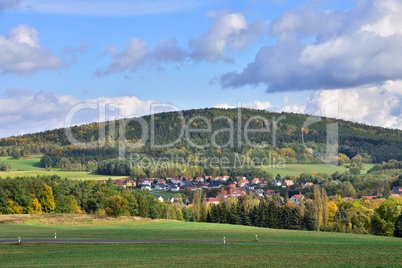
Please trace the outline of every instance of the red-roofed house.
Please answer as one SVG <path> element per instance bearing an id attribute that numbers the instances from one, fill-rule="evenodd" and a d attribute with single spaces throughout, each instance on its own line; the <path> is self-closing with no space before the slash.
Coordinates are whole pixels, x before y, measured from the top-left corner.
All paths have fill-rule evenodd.
<path id="1" fill-rule="evenodd" d="M 284 180 L 284 184 L 285 183 L 287 187 L 289 187 L 295 184 L 293 182 L 292 180 Z"/>
<path id="2" fill-rule="evenodd" d="M 219 199 L 217 198 L 207 198 L 206 200 L 206 204 L 210 204 L 211 203 L 215 204 L 219 204 Z"/>
<path id="3" fill-rule="evenodd" d="M 166 183 L 165 179 L 161 179 L 163 178 L 157 180 L 159 181 L 157 182 L 165 184 Z"/>
<path id="4" fill-rule="evenodd" d="M 126 184 L 124 182 L 117 180 L 113 183 L 113 184 L 117 186 L 121 186 L 120 187 L 126 188 Z"/>
<path id="5" fill-rule="evenodd" d="M 253 184 L 259 184 L 261 182 L 259 178 L 253 178 L 252 183 Z"/>
<path id="6" fill-rule="evenodd" d="M 296 205 L 299 205 L 299 200 L 300 198 L 304 199 L 304 195 L 300 194 L 298 195 L 294 195 L 289 199 L 292 201 L 296 203 Z"/>
<path id="7" fill-rule="evenodd" d="M 394 198 L 401 197 L 402 195 L 401 194 L 392 194 L 387 198 L 396 197 Z"/>
<path id="8" fill-rule="evenodd" d="M 243 179 L 239 181 L 239 186 L 242 187 L 246 184 L 250 182 L 249 181 L 245 179 Z"/>
<path id="9" fill-rule="evenodd" d="M 266 194 L 273 195 L 275 194 L 273 190 L 269 189 L 266 191 Z"/>
<path id="10" fill-rule="evenodd" d="M 231 195 L 229 193 L 229 196 L 234 197 L 240 197 L 245 195 L 245 192 L 243 190 L 239 189 L 233 189 Z"/>
<path id="11" fill-rule="evenodd" d="M 313 187 L 314 184 L 311 182 L 306 182 L 304 186 L 303 187 L 303 188 L 308 187 Z"/>
<path id="12" fill-rule="evenodd" d="M 351 201 L 356 200 L 356 198 L 350 197 L 344 197 L 343 200 L 346 201 Z"/>

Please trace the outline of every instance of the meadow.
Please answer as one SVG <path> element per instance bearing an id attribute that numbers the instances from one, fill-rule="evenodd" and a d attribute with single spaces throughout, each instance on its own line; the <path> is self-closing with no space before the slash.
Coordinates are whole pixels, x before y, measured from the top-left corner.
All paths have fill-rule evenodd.
<path id="1" fill-rule="evenodd" d="M 127 178 L 127 176 L 120 176 L 100 175 L 93 172 L 66 171 L 58 169 L 53 169 L 47 170 L 40 167 L 40 160 L 41 154 L 33 156 L 16 160 L 11 157 L 1 157 L 0 160 L 8 163 L 12 164 L 12 170 L 8 171 L 0 171 L 0 177 L 4 178 L 8 177 L 35 176 L 39 175 L 44 176 L 58 175 L 62 178 L 74 179 L 83 180 L 102 180 L 110 178 L 115 179 Z"/>
<path id="2" fill-rule="evenodd" d="M 117 219 L 93 215 L 0 215 L 0 240 L 14 238 L 33 238 L 52 239 L 56 231 L 59 239 L 134 239 L 157 240 L 188 240 L 221 241 L 224 235 L 228 244 L 162 243 L 99 244 L 93 243 L 84 244 L 70 243 L 0 243 L 1 267 L 30 266 L 54 266 L 62 264 L 66 266 L 104 266 L 113 265 L 146 267 L 172 266 L 198 267 L 202 266 L 267 267 L 301 266 L 364 267 L 374 265 L 378 267 L 397 267 L 401 265 L 402 239 L 397 238 L 350 234 L 281 230 L 242 226 L 204 223 L 193 223 L 165 220 L 153 220 L 130 217 L 122 217 Z M 265 245 L 254 241 L 257 233 L 260 242 L 281 243 Z M 248 244 L 230 244 L 230 241 L 251 242 Z"/>
<path id="3" fill-rule="evenodd" d="M 329 175 L 333 174 L 337 171 L 342 173 L 348 170 L 346 167 L 340 166 L 334 166 L 327 164 L 288 164 L 283 167 L 260 167 L 268 171 L 274 175 L 279 174 L 283 177 L 289 175 L 297 176 L 302 173 L 310 173 L 314 172 L 319 173 L 325 173 Z M 361 172 L 361 174 L 365 174 L 368 170 L 374 166 L 374 164 L 364 164 L 364 168 Z"/>
<path id="4" fill-rule="evenodd" d="M 52 169 L 48 170 L 41 168 L 39 164 L 41 155 L 36 155 L 26 158 L 22 158 L 18 160 L 15 160 L 11 157 L 1 157 L 0 160 L 12 164 L 13 168 L 11 171 L 4 171 L 0 172 L 0 177 L 34 176 L 41 175 L 41 176 L 50 175 L 57 175 L 62 178 L 86 180 L 98 180 L 111 178 L 116 179 L 126 178 L 128 176 L 120 176 L 100 175 L 93 172 L 63 171 L 59 169 Z M 301 173 L 310 173 L 314 172 L 321 173 L 326 173 L 330 175 L 337 171 L 344 172 L 348 169 L 341 166 L 333 166 L 326 164 L 289 164 L 282 168 L 274 167 L 270 168 L 266 167 L 260 167 L 266 169 L 275 176 L 279 173 L 282 177 L 289 175 L 297 176 Z M 364 164 L 364 170 L 360 171 L 364 175 L 368 170 L 374 166 L 374 164 Z"/>

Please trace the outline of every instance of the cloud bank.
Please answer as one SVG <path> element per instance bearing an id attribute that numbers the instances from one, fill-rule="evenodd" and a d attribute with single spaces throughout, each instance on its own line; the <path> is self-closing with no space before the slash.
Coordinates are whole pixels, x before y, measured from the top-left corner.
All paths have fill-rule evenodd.
<path id="1" fill-rule="evenodd" d="M 125 96 L 109 98 L 110 97 L 104 97 L 82 100 L 69 95 L 60 95 L 52 93 L 45 93 L 41 92 L 37 93 L 24 89 L 8 89 L 2 98 L 0 98 L 0 132 L 0 138 L 15 135 L 19 135 L 64 127 L 65 119 L 68 112 L 75 106 L 82 103 L 94 103 L 105 102 L 107 105 L 106 112 L 106 119 L 114 120 L 118 116 L 129 117 L 150 114 L 150 110 L 151 104 L 163 102 L 152 100 L 141 100 L 134 96 Z M 98 122 L 98 110 L 85 109 L 76 113 L 73 119 L 72 125 L 77 125 L 94 122 Z"/>
<path id="2" fill-rule="evenodd" d="M 402 3 L 398 0 L 357 0 L 354 7 L 346 11 L 341 10 L 331 11 L 317 10 L 307 5 L 302 10 L 291 10 L 284 13 L 272 22 L 270 30 L 271 36 L 276 37 L 278 42 L 274 45 L 262 47 L 255 57 L 254 61 L 250 63 L 240 72 L 230 72 L 221 76 L 220 81 L 223 87 L 230 87 L 235 88 L 250 85 L 266 85 L 268 92 L 311 90 L 346 88 L 357 87 L 370 84 L 380 84 L 386 81 L 402 79 L 402 52 L 400 44 L 402 43 Z"/>

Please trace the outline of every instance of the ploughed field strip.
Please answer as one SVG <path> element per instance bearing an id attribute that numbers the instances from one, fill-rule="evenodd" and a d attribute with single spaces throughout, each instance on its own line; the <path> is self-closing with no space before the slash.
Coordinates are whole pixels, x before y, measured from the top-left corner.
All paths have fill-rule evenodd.
<path id="1" fill-rule="evenodd" d="M 256 242 L 258 241 L 252 242 L 226 241 L 213 241 L 191 240 L 124 240 L 118 239 L 120 240 L 112 239 L 21 239 L 20 242 L 29 243 L 188 243 L 223 244 L 249 244 L 272 245 L 294 245 L 296 244 L 284 243 L 278 243 Z M 9 239 L 5 240 L 0 240 L 0 243 L 14 243 L 20 241 L 17 239 Z"/>

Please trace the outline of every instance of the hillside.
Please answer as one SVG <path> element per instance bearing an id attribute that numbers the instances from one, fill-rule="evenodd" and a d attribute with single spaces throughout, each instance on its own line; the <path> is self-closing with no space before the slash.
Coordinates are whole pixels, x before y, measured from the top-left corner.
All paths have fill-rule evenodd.
<path id="1" fill-rule="evenodd" d="M 138 160 L 148 157 L 165 157 L 164 162 L 175 162 L 173 157 L 186 159 L 187 163 L 197 166 L 211 158 L 227 158 L 231 167 L 240 159 L 254 165 L 265 165 L 273 158 L 282 157 L 287 164 L 310 164 L 322 162 L 311 154 L 312 150 L 322 153 L 326 152 L 327 132 L 327 124 L 337 123 L 339 135 L 339 164 L 360 163 L 380 163 L 391 159 L 402 160 L 402 131 L 371 126 L 340 120 L 326 118 L 302 128 L 307 119 L 307 115 L 288 113 L 275 113 L 259 110 L 241 109 L 240 113 L 237 109 L 200 109 L 184 111 L 182 119 L 177 112 L 168 112 L 156 114 L 153 121 L 151 116 L 146 116 L 124 123 L 113 121 L 104 123 L 104 139 L 98 144 L 100 127 L 98 123 L 75 126 L 70 129 L 74 137 L 84 144 L 82 149 L 72 145 L 67 138 L 65 129 L 58 129 L 37 133 L 0 139 L 0 156 L 11 156 L 18 150 L 22 155 L 37 154 L 46 154 L 46 161 L 42 161 L 42 167 L 65 167 L 71 170 L 97 170 L 102 174 L 102 168 L 98 168 L 102 161 L 123 156 L 128 157 L 130 153 L 137 153 Z M 170 143 L 174 145 L 156 149 L 154 145 L 165 145 Z M 266 159 L 261 163 L 256 163 L 251 159 Z M 247 135 L 243 132 L 246 128 L 250 130 Z M 118 132 L 124 126 L 125 132 Z M 268 130 L 262 133 L 254 130 Z M 126 171 L 114 175 L 126 174 Z M 307 146 L 312 149 L 306 149 L 303 143 Z M 154 144 L 150 143 L 154 136 Z M 256 145 L 264 148 L 255 148 Z M 359 158 L 352 161 L 355 156 Z"/>

